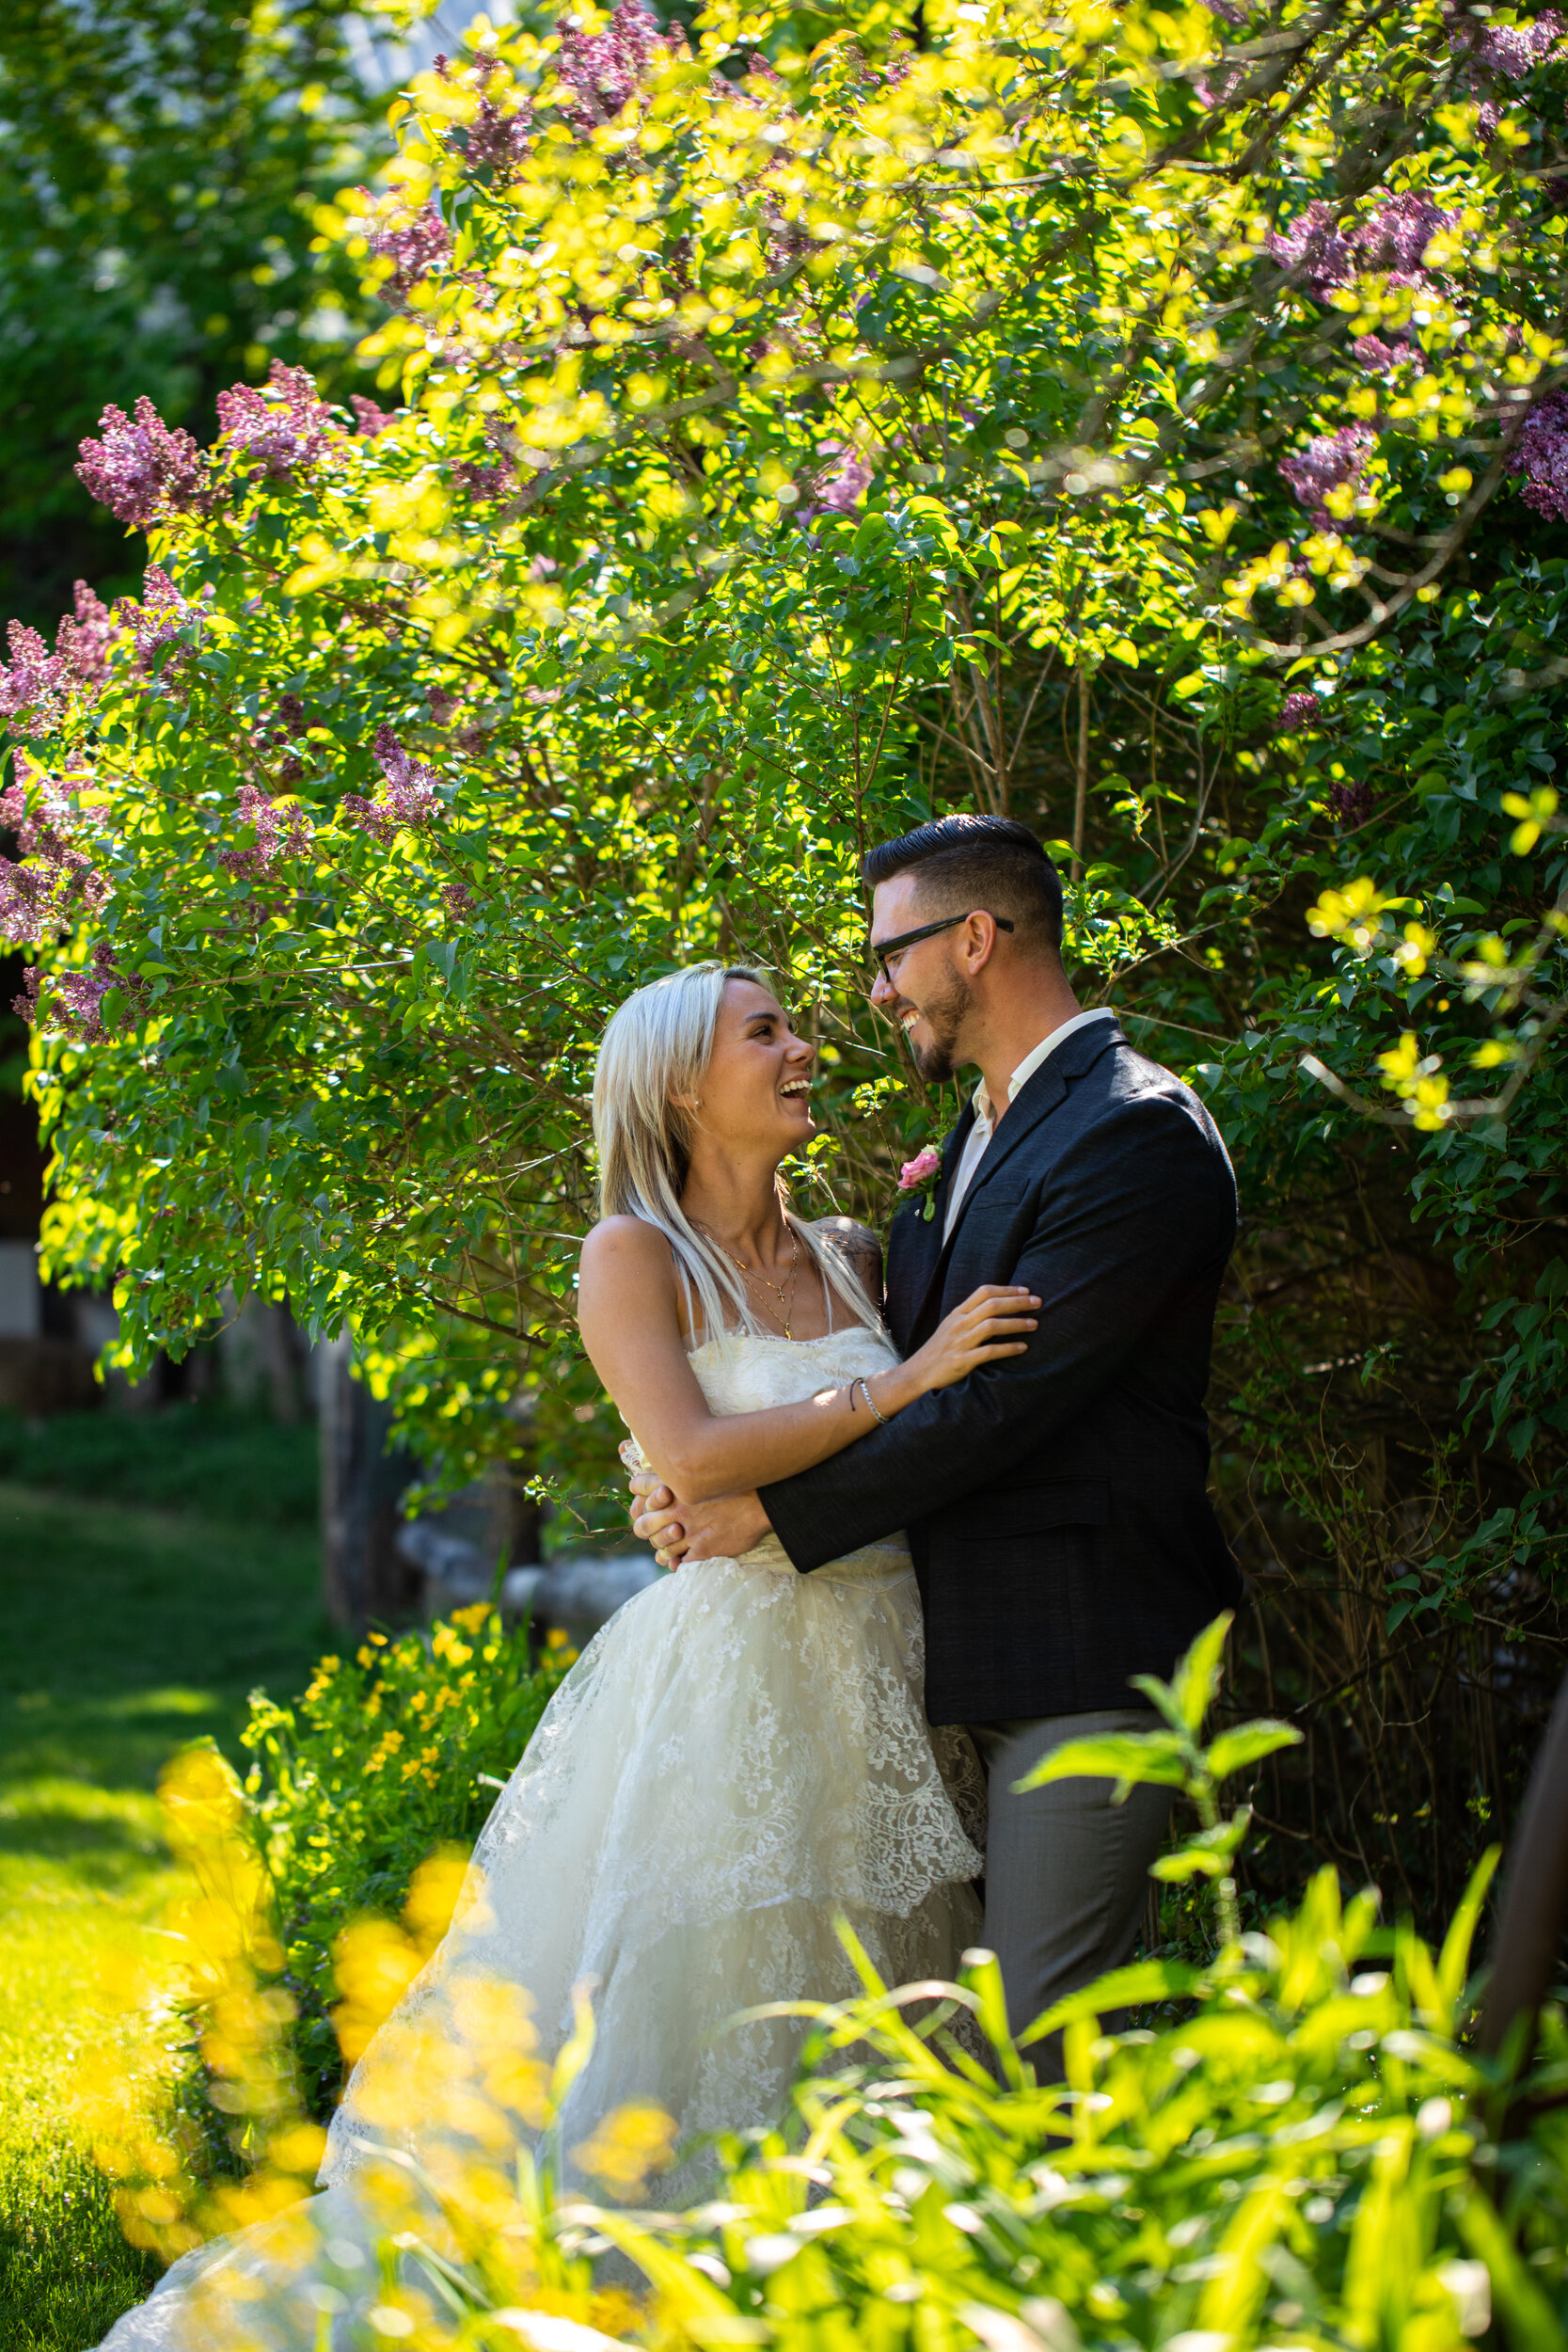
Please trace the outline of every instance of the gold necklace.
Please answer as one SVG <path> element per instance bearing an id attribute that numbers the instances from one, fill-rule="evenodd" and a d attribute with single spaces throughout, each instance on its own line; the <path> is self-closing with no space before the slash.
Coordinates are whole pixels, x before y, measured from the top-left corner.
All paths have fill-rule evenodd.
<path id="1" fill-rule="evenodd" d="M 775 1285 L 758 1269 L 740 1260 L 705 1226 L 700 1227 L 744 1277 L 754 1278 L 771 1291 L 779 1301 L 778 1312 L 785 1340 L 794 1341 L 789 1320 L 793 1311 L 800 1252 L 798 1233 L 792 1226 L 788 1228 L 792 1244 L 792 1259 L 785 1286 Z"/>

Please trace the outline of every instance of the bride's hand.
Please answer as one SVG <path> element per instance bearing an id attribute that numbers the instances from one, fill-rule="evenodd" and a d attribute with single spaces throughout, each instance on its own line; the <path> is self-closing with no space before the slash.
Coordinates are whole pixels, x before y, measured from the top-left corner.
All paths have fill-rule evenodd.
<path id="1" fill-rule="evenodd" d="M 674 1495 L 655 1470 L 636 1468 L 629 1481 L 632 1496 L 627 1509 L 634 1534 L 652 1545 L 660 1566 L 677 1567 L 690 1543 L 683 1520 L 668 1516 L 680 1511 Z"/>
<path id="2" fill-rule="evenodd" d="M 1023 1285 L 989 1284 L 977 1289 L 944 1319 L 927 1342 L 901 1367 L 917 1394 L 956 1383 L 979 1365 L 1026 1352 L 1026 1334 L 1037 1328 L 1037 1310 L 1042 1301 Z"/>

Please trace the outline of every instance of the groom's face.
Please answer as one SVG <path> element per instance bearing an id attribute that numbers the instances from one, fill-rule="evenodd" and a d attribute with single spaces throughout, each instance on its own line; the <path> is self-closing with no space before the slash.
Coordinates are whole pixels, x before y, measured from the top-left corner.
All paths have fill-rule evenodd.
<path id="1" fill-rule="evenodd" d="M 895 955 L 886 975 L 879 968 L 871 1002 L 903 1030 L 918 1070 L 927 1084 L 941 1084 L 972 1057 L 963 1051 L 963 1034 L 974 1000 L 972 983 L 958 964 L 953 946 L 955 933 L 945 931 L 920 941 Z M 922 900 L 916 875 L 906 873 L 876 886 L 870 936 L 874 949 L 880 941 L 895 939 L 940 918 L 946 910 L 932 900 Z"/>

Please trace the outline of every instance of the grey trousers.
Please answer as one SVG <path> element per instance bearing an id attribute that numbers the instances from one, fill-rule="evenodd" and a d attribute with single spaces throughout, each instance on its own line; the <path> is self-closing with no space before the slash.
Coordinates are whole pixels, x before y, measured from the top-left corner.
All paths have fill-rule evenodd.
<path id="1" fill-rule="evenodd" d="M 1011 1720 L 968 1725 L 988 1774 L 990 1809 L 986 1876 L 985 1943 L 999 1958 L 1011 2031 L 1018 2033 L 1056 2001 L 1127 1960 L 1133 1947 L 1150 1884 L 1148 1872 L 1164 1843 L 1173 1799 L 1169 1788 L 1135 1786 L 1120 1806 L 1112 1804 L 1112 1781 L 1078 1778 L 1054 1782 L 1020 1796 L 1012 1788 L 1047 1753 L 1072 1740 L 1104 1733 L 1150 1730 L 1160 1721 L 1148 1708 L 1131 1708 L 1040 1719 Z M 1042 2083 L 1061 2079 L 1061 2037 L 1053 2035 L 1027 2053 Z"/>

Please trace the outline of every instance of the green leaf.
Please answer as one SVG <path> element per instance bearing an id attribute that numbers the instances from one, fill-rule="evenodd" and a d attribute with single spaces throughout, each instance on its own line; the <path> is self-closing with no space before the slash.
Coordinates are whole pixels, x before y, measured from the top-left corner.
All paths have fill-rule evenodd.
<path id="1" fill-rule="evenodd" d="M 574 2020 L 572 2031 L 557 2055 L 551 2072 L 549 2089 L 549 2102 L 552 2112 L 558 2112 L 572 2086 L 591 2057 L 595 2038 L 595 2020 L 586 1987 L 579 1985 L 573 1988 L 572 1998 Z"/>
<path id="2" fill-rule="evenodd" d="M 1449 1927 L 1437 1962 L 1437 1982 L 1447 2010 L 1446 2030 L 1454 2031 L 1459 2003 L 1465 1988 L 1475 1930 L 1485 1897 L 1501 1857 L 1502 1848 L 1495 1844 L 1487 1850 L 1474 1868 Z"/>
<path id="3" fill-rule="evenodd" d="M 1069 1741 L 1044 1758 L 1013 1789 L 1018 1794 L 1059 1780 L 1081 1777 L 1108 1778 L 1116 1781 L 1118 1803 L 1132 1786 L 1148 1784 L 1184 1787 L 1190 1771 L 1185 1752 L 1174 1734 L 1156 1732 L 1146 1734 L 1107 1734 Z"/>
<path id="4" fill-rule="evenodd" d="M 1204 1761 L 1210 1775 L 1217 1782 L 1273 1753 L 1302 1741 L 1304 1735 L 1297 1727 L 1271 1719 L 1258 1719 L 1233 1730 L 1221 1733 L 1205 1751 Z"/>
<path id="5" fill-rule="evenodd" d="M 1484 2263 L 1491 2279 L 1493 2296 L 1507 2327 L 1507 2342 L 1519 2352 L 1562 2352 L 1564 2332 L 1549 2301 L 1527 2267 L 1486 2189 L 1475 2185 L 1463 2194 L 1456 2217 L 1460 2234 L 1474 2254 Z"/>
<path id="6" fill-rule="evenodd" d="M 1175 1705 L 1180 1718 L 1195 1738 L 1200 1733 L 1203 1722 L 1218 1686 L 1225 1643 L 1234 1615 L 1227 1611 L 1212 1620 L 1195 1640 L 1176 1669 L 1171 1687 Z"/>
<path id="7" fill-rule="evenodd" d="M 1181 1883 L 1196 1876 L 1212 1878 L 1223 1875 L 1227 1866 L 1226 1857 L 1196 1847 L 1184 1847 L 1157 1858 L 1149 1867 L 1150 1874 L 1163 1882 Z"/>
<path id="8" fill-rule="evenodd" d="M 1201 1989 L 1203 1973 L 1187 1963 L 1148 1959 L 1110 1972 L 1057 2002 L 1017 2037 L 1019 2048 L 1025 2047 L 1065 2025 L 1132 2006 L 1188 1997 Z"/>
<path id="9" fill-rule="evenodd" d="M 1006 2079 L 1018 2089 L 1029 2079 L 1018 2059 L 1008 2026 L 1006 1997 L 999 1963 L 994 1953 L 975 1951 L 965 1955 L 961 1981 L 975 1996 L 977 2021 L 997 2054 Z"/>

